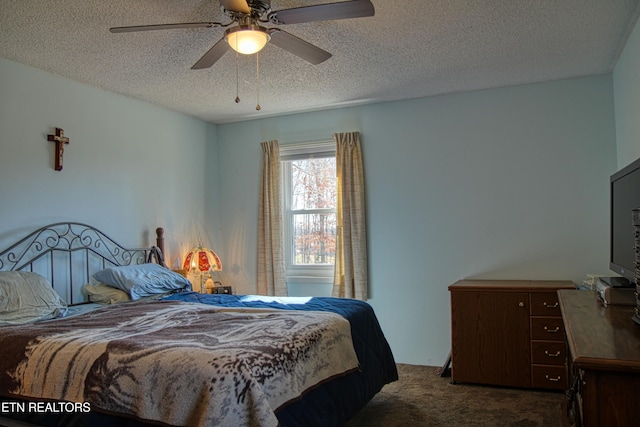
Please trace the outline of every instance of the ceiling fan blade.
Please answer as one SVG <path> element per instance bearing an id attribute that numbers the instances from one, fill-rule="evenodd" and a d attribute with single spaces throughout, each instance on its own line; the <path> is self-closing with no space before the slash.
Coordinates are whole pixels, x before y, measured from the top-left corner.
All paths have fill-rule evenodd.
<path id="1" fill-rule="evenodd" d="M 270 42 L 279 47 L 292 53 L 314 65 L 316 65 L 328 59 L 333 55 L 287 32 L 274 28 L 269 29 L 269 31 L 271 38 Z"/>
<path id="2" fill-rule="evenodd" d="M 238 12 L 250 14 L 251 13 L 251 9 L 248 4 L 246 0 L 220 0 L 220 4 L 227 10 L 235 12 Z"/>
<path id="3" fill-rule="evenodd" d="M 374 16 L 375 10 L 373 5 L 370 0 L 351 0 L 346 1 L 294 8 L 271 12 L 268 16 L 270 21 L 274 24 L 294 24 L 318 21 L 343 19 Z"/>
<path id="4" fill-rule="evenodd" d="M 146 25 L 138 26 L 133 26 L 113 27 L 109 29 L 110 32 L 115 33 L 135 32 L 140 31 L 160 30 L 173 29 L 195 28 L 199 28 L 204 27 L 210 28 L 222 26 L 223 24 L 215 22 L 196 22 L 194 23 L 187 23 L 165 24 Z"/>
<path id="5" fill-rule="evenodd" d="M 193 65 L 190 69 L 202 69 L 211 67 L 214 63 L 218 61 L 227 51 L 229 47 L 226 41 L 222 38 Z"/>

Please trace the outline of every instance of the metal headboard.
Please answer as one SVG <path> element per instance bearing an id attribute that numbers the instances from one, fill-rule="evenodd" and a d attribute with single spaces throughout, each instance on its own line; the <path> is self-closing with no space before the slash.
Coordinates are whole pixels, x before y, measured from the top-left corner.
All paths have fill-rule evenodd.
<path id="1" fill-rule="evenodd" d="M 161 253 L 163 246 L 163 229 L 159 228 L 156 231 L 157 237 L 156 242 L 158 247 L 130 249 L 125 248 L 99 230 L 86 224 L 71 222 L 62 222 L 45 226 L 33 232 L 0 253 L 0 271 L 33 271 L 45 276 L 62 298 L 70 304 L 76 304 L 88 300 L 81 290 L 85 283 L 95 283 L 92 277 L 96 272 L 110 266 L 123 266 L 150 262 L 150 254 L 160 255 L 156 262 L 163 264 Z"/>

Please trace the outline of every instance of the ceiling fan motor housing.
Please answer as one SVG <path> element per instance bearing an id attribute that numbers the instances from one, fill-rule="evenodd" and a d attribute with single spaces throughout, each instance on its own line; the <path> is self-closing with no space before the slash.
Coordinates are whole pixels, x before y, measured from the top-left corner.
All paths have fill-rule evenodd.
<path id="1" fill-rule="evenodd" d="M 221 1 L 221 10 L 228 16 L 232 19 L 236 20 L 240 20 L 244 17 L 249 16 L 254 19 L 258 19 L 266 15 L 270 12 L 271 8 L 270 4 L 270 0 L 246 0 L 247 5 L 251 11 L 249 14 L 236 10 L 227 9 Z"/>
<path id="2" fill-rule="evenodd" d="M 247 2 L 252 10 L 252 12 L 255 12 L 258 16 L 262 16 L 266 14 L 271 10 L 271 6 L 270 5 L 271 1 L 269 0 L 248 0 Z"/>

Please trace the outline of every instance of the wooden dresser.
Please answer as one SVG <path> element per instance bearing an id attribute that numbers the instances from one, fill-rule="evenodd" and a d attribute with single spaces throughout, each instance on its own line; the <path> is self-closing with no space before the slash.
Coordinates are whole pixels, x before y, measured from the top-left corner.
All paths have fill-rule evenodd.
<path id="1" fill-rule="evenodd" d="M 561 289 L 575 289 L 574 283 L 567 281 L 462 280 L 448 287 L 451 293 L 452 339 L 452 381 L 462 383 L 474 383 L 516 387 L 564 390 L 568 384 L 565 365 L 566 352 L 565 335 L 556 290 Z"/>
<path id="2" fill-rule="evenodd" d="M 604 307 L 590 291 L 563 291 L 558 292 L 560 305 L 564 321 L 569 350 L 570 386 L 567 395 L 567 409 L 565 423 L 588 427 L 595 426 L 614 426 L 619 427 L 640 425 L 640 326 L 633 321 L 634 306 L 612 306 Z"/>

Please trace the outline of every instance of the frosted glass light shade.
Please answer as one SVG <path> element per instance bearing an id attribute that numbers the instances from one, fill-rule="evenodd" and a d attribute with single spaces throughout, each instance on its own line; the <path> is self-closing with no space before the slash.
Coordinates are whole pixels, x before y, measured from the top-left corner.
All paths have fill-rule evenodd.
<path id="1" fill-rule="evenodd" d="M 242 54 L 247 54 L 247 55 L 259 52 L 267 43 L 271 38 L 264 28 L 256 25 L 249 25 L 247 26 L 240 26 L 232 28 L 226 31 L 225 39 L 231 48 Z"/>

